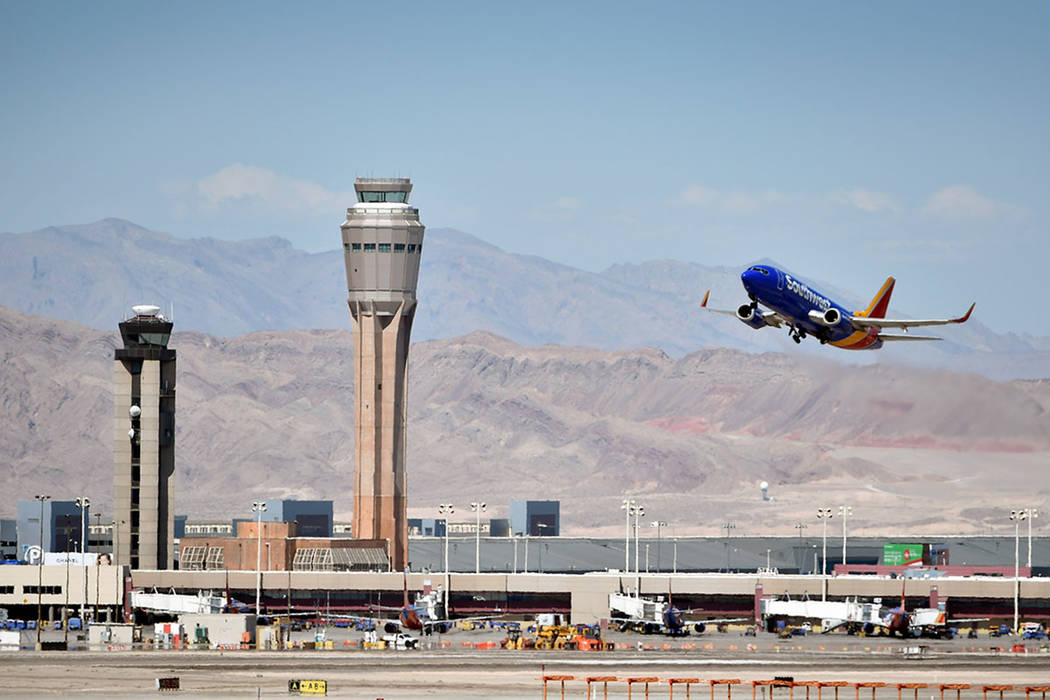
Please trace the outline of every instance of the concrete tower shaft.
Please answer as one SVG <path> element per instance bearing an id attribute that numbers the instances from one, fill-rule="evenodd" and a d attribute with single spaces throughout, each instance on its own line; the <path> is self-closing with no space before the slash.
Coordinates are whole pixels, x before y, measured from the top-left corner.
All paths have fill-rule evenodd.
<path id="1" fill-rule="evenodd" d="M 348 300 L 354 335 L 355 393 L 355 459 L 353 536 L 359 539 L 387 539 L 392 566 L 401 569 L 407 564 L 407 483 L 405 466 L 406 434 L 407 364 L 412 322 L 416 305 L 416 290 L 424 232 L 417 210 L 407 205 L 412 186 L 409 180 L 360 178 L 355 183 L 358 202 L 347 210 L 347 220 L 341 225 L 348 289 Z"/>

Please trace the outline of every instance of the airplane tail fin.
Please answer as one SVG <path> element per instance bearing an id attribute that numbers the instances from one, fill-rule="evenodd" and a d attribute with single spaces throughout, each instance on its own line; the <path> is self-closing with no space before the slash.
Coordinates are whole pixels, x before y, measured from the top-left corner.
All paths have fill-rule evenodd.
<path id="1" fill-rule="evenodd" d="M 894 277 L 888 277 L 867 308 L 867 309 L 857 314 L 860 316 L 871 318 L 885 318 L 895 282 Z"/>

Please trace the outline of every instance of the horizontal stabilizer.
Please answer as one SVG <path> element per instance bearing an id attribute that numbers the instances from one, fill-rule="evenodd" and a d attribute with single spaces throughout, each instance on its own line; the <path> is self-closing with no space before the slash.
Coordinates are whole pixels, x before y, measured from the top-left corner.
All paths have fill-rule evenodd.
<path id="1" fill-rule="evenodd" d="M 938 341 L 943 340 L 942 338 L 929 336 L 905 335 L 893 335 L 879 334 L 877 339 L 885 341 Z"/>

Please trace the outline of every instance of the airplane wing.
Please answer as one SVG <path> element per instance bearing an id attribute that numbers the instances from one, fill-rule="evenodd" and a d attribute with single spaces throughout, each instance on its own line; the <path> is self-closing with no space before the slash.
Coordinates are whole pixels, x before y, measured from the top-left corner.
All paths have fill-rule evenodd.
<path id="1" fill-rule="evenodd" d="M 758 311 L 766 325 L 778 328 L 780 328 L 784 320 L 781 316 L 774 311 L 770 310 Z M 735 310 L 717 309 L 707 306 L 711 290 L 707 290 L 701 303 L 701 308 L 711 312 L 728 315 L 739 318 Z"/>
<path id="2" fill-rule="evenodd" d="M 852 325 L 857 330 L 893 328 L 907 329 L 912 327 L 945 325 L 963 323 L 968 320 L 975 306 L 974 302 L 963 316 L 951 319 L 900 319 L 870 318 L 866 316 L 854 314 L 851 318 Z M 884 340 L 889 338 L 880 335 Z M 905 339 L 898 336 L 896 339 Z"/>
<path id="3" fill-rule="evenodd" d="M 707 306 L 708 300 L 709 300 L 710 290 L 706 290 L 705 294 L 701 303 L 701 307 L 708 311 L 734 316 L 736 316 L 736 311 L 734 310 L 715 309 Z"/>

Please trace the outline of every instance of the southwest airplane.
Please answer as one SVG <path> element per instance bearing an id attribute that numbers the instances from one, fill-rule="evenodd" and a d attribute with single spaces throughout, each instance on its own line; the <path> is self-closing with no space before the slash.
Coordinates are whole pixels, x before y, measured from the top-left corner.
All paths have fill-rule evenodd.
<path id="1" fill-rule="evenodd" d="M 975 304 L 961 317 L 952 319 L 898 320 L 885 318 L 895 281 L 893 277 L 889 277 L 866 309 L 862 311 L 852 312 L 783 271 L 768 265 L 754 265 L 741 274 L 742 283 L 751 301 L 742 305 L 735 311 L 714 309 L 707 306 L 710 290 L 705 293 L 701 307 L 713 312 L 733 315 L 746 324 L 756 329 L 786 326 L 792 339 L 798 344 L 808 335 L 815 336 L 823 344 L 828 343 L 839 348 L 855 350 L 880 348 L 885 341 L 913 341 L 942 340 L 938 337 L 907 335 L 907 328 L 962 323 L 969 319 Z M 882 331 L 887 328 L 902 329 L 906 334 L 887 334 Z"/>

